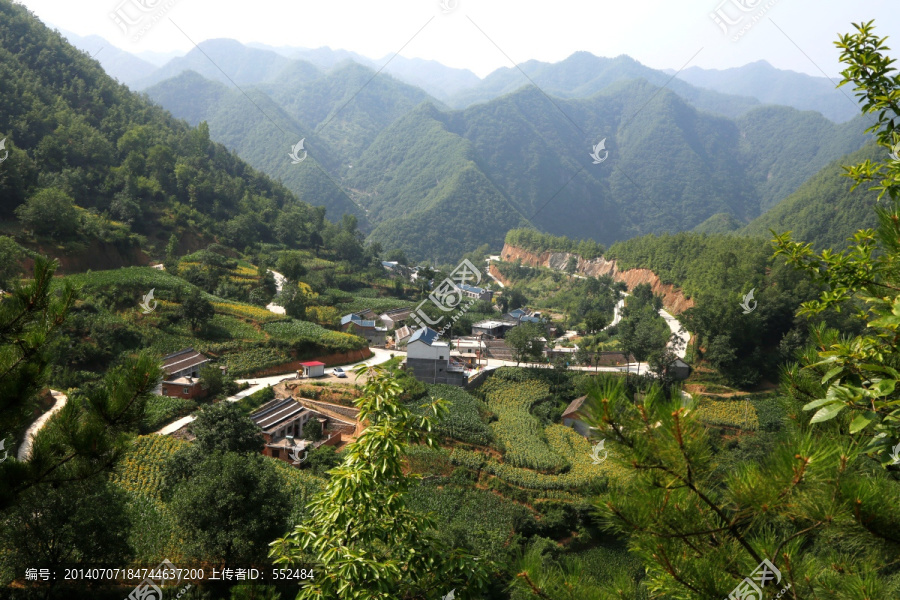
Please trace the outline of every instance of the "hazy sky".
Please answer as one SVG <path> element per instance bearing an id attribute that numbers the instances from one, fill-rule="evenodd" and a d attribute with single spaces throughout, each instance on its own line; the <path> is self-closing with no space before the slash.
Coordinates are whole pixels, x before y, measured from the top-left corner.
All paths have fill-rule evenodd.
<path id="1" fill-rule="evenodd" d="M 726 68 L 764 59 L 776 66 L 821 76 L 816 65 L 833 78 L 840 69 L 833 42 L 839 32 L 848 32 L 851 22 L 876 19 L 879 35 L 900 36 L 900 8 L 897 0 L 554 0 L 550 2 L 494 0 L 443 0 L 452 11 L 443 15 L 439 0 L 333 0 L 312 2 L 308 0 L 18 0 L 45 22 L 80 35 L 98 34 L 128 52 L 190 50 L 192 43 L 214 38 L 233 38 L 245 43 L 260 42 L 276 46 L 329 47 L 352 50 L 377 59 L 401 50 L 401 56 L 432 59 L 453 67 L 470 69 L 481 77 L 499 67 L 532 59 L 555 62 L 581 49 L 607 58 L 626 53 L 650 67 L 680 69 L 685 63 L 706 68 Z M 131 15 L 142 1 L 146 7 L 172 3 L 169 12 L 137 42 L 130 40 L 108 15 L 118 9 Z M 727 37 L 710 15 L 718 10 L 719 19 L 737 21 Z M 764 14 L 735 42 L 731 38 L 756 15 Z"/>

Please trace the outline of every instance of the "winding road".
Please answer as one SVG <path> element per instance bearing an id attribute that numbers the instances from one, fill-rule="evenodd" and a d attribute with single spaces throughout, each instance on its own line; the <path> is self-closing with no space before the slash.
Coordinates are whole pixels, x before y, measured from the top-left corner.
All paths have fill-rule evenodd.
<path id="1" fill-rule="evenodd" d="M 63 408 L 68 400 L 67 395 L 55 390 L 51 390 L 51 394 L 55 400 L 53 407 L 41 416 L 27 429 L 24 440 L 18 451 L 17 458 L 20 461 L 26 461 L 30 459 L 33 442 L 34 437 L 53 415 Z"/>

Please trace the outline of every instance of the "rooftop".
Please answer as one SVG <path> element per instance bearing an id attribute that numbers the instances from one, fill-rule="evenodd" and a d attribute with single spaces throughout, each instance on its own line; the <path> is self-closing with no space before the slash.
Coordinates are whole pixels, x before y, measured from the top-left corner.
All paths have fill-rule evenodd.
<path id="1" fill-rule="evenodd" d="M 489 328 L 491 329 L 504 326 L 509 326 L 511 323 L 507 321 L 493 320 L 485 320 L 473 324 L 473 327 L 485 328 Z"/>
<path id="2" fill-rule="evenodd" d="M 307 367 L 316 366 L 326 366 L 325 363 L 317 361 L 310 361 L 308 362 L 301 362 L 300 365 L 303 366 Z"/>
<path id="3" fill-rule="evenodd" d="M 427 327 L 416 330 L 408 340 L 408 344 L 418 341 L 421 341 L 430 346 L 435 344 L 439 337 L 439 334 L 435 331 Z"/>
<path id="4" fill-rule="evenodd" d="M 167 355 L 163 357 L 163 369 L 168 374 L 176 373 L 210 361 L 209 359 L 192 348 L 189 348 Z"/>
<path id="5" fill-rule="evenodd" d="M 258 410 L 249 416 L 264 432 L 269 433 L 277 429 L 287 421 L 291 420 L 308 409 L 292 398 L 285 399 L 276 399 L 269 402 L 264 405 Z"/>
<path id="6" fill-rule="evenodd" d="M 166 383 L 187 386 L 191 386 L 198 385 L 200 382 L 199 378 L 185 377 L 179 377 L 174 379 L 163 381 Z"/>
<path id="7" fill-rule="evenodd" d="M 562 418 L 568 418 L 579 413 L 587 398 L 587 396 L 583 396 L 578 398 L 577 398 L 570 403 L 562 415 Z"/>
<path id="8" fill-rule="evenodd" d="M 490 290 L 480 287 L 472 286 L 465 284 L 461 284 L 457 287 L 464 291 L 480 294 Z"/>

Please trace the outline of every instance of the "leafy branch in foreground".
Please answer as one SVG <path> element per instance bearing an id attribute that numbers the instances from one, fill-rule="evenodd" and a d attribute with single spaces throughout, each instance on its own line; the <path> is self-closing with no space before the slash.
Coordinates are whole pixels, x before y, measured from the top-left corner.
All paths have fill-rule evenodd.
<path id="1" fill-rule="evenodd" d="M 368 425 L 358 438 L 347 446 L 343 463 L 331 470 L 328 484 L 308 506 L 309 517 L 289 535 L 272 543 L 271 555 L 279 565 L 313 565 L 316 578 L 299 592 L 297 599 L 384 600 L 422 600 L 441 597 L 455 589 L 457 597 L 464 598 L 481 590 L 487 582 L 492 567 L 465 551 L 445 546 L 434 534 L 435 524 L 432 519 L 408 509 L 406 496 L 419 477 L 404 472 L 404 454 L 414 444 L 435 445 L 431 432 L 435 419 L 445 416 L 448 410 L 443 400 L 433 400 L 426 415 L 415 414 L 400 401 L 401 386 L 382 368 L 360 366 L 356 372 L 367 377 L 362 397 L 356 401 L 360 421 Z"/>
<path id="2" fill-rule="evenodd" d="M 853 236 L 853 245 L 841 252 L 825 251 L 815 256 L 810 245 L 791 241 L 790 232 L 775 236 L 776 254 L 785 256 L 787 262 L 810 273 L 815 281 L 826 288 L 819 299 L 802 304 L 801 313 L 815 314 L 831 306 L 853 301 L 865 303 L 868 311 L 859 311 L 859 317 L 865 321 L 870 333 L 847 339 L 826 336 L 819 332 L 818 358 L 807 357 L 803 368 L 820 373 L 821 394 L 809 397 L 804 409 L 815 412 L 811 422 L 824 422 L 839 417 L 840 432 L 856 437 L 867 434 L 868 440 L 862 440 L 864 451 L 878 457 L 885 466 L 896 464 L 891 452 L 900 442 L 900 352 L 900 274 L 900 161 L 892 158 L 879 163 L 869 160 L 847 169 L 847 176 L 859 184 L 878 182 L 872 189 L 879 191 L 879 201 L 887 195 L 888 205 L 876 207 L 879 224 L 878 230 L 860 230 Z M 886 38 L 875 37 L 873 22 L 854 24 L 857 32 L 841 36 L 836 45 L 842 50 L 841 61 L 846 64 L 841 85 L 853 84 L 864 114 L 874 115 L 876 123 L 866 131 L 874 132 L 878 145 L 896 150 L 900 145 L 896 129 L 900 115 L 900 75 L 892 66 L 895 61 L 887 56 Z M 789 368 L 790 377 L 797 379 L 796 365 Z"/>
<path id="3" fill-rule="evenodd" d="M 630 551 L 640 557 L 647 569 L 642 583 L 651 596 L 681 599 L 726 597 L 767 558 L 783 575 L 779 589 L 791 585 L 784 598 L 890 598 L 900 591 L 896 558 L 900 549 L 900 504 L 894 479 L 854 448 L 852 440 L 797 423 L 770 448 L 764 461 L 741 461 L 738 467 L 720 468 L 727 452 L 717 444 L 716 434 L 703 424 L 691 404 L 678 396 L 667 398 L 660 387 L 649 388 L 641 398 L 629 398 L 621 381 L 610 378 L 590 390 L 589 401 L 599 431 L 606 436 L 609 459 L 628 473 L 611 484 L 609 496 L 597 505 L 605 529 L 627 538 Z M 633 598 L 633 588 L 621 582 L 604 584 L 608 598 Z M 542 592 L 555 600 L 570 596 L 548 593 L 554 587 L 550 581 Z M 532 583 L 547 580 L 542 572 L 528 572 Z"/>

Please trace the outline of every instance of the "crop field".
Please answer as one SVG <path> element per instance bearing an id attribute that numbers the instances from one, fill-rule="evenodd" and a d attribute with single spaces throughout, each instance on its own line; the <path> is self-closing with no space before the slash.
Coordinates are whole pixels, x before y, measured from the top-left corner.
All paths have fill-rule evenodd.
<path id="1" fill-rule="evenodd" d="M 197 408 L 197 404 L 194 400 L 153 395 L 147 401 L 145 409 L 145 418 L 141 428 L 148 433 L 154 432 L 175 419 L 191 413 Z"/>
<path id="2" fill-rule="evenodd" d="M 464 539 L 483 555 L 497 556 L 509 542 L 513 535 L 525 525 L 534 521 L 533 517 L 527 508 L 488 491 L 454 486 L 439 486 L 431 482 L 424 482 L 412 490 L 409 506 L 413 509 L 431 514 L 437 521 L 439 533 L 449 539 Z"/>
<path id="3" fill-rule="evenodd" d="M 485 446 L 491 445 L 494 437 L 489 426 L 482 420 L 481 413 L 487 409 L 482 402 L 458 387 L 446 385 L 428 385 L 428 395 L 433 398 L 441 398 L 449 403 L 450 414 L 435 427 L 435 432 L 439 435 L 455 439 L 463 442 Z M 413 402 L 417 406 L 425 403 L 425 400 L 418 400 Z"/>
<path id="4" fill-rule="evenodd" d="M 710 425 L 719 426 L 733 427 L 745 430 L 759 430 L 759 421 L 756 409 L 750 400 L 735 400 L 721 401 L 702 398 L 696 410 L 696 415 L 699 420 Z"/>
<path id="5" fill-rule="evenodd" d="M 366 339 L 347 333 L 328 330 L 315 323 L 304 321 L 290 320 L 264 324 L 263 329 L 274 338 L 280 340 L 288 342 L 309 342 L 325 346 L 335 352 L 358 350 L 366 347 Z"/>
<path id="6" fill-rule="evenodd" d="M 373 298 L 362 296 L 354 295 L 352 301 L 339 304 L 340 313 L 345 314 L 353 312 L 360 312 L 368 309 L 372 309 L 377 313 L 392 309 L 403 308 L 411 308 L 417 305 L 414 302 L 392 298 Z"/>
<path id="7" fill-rule="evenodd" d="M 128 491 L 143 495 L 156 500 L 160 500 L 163 467 L 166 460 L 179 449 L 186 446 L 187 442 L 170 437 L 152 434 L 139 437 L 135 440 L 134 445 L 122 458 L 115 470 L 112 479 L 113 483 Z"/>
<path id="8" fill-rule="evenodd" d="M 569 463 L 559 455 L 552 451 L 548 444 L 541 421 L 529 412 L 534 404 L 548 397 L 550 393 L 548 384 L 535 380 L 510 381 L 504 377 L 494 376 L 487 380 L 481 389 L 487 400 L 488 409 L 497 415 L 498 420 L 490 425 L 497 441 L 501 444 L 504 451 L 504 462 L 509 466 L 526 468 L 556 474 L 569 469 Z"/>

